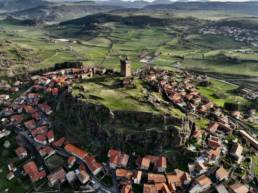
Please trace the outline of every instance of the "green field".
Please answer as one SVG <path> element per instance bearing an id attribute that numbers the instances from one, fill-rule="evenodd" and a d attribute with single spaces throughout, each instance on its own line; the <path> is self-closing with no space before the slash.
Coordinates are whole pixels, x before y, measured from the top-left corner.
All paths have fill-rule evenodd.
<path id="1" fill-rule="evenodd" d="M 231 102 L 238 103 L 241 105 L 247 104 L 248 102 L 249 101 L 240 96 L 237 96 L 234 92 L 234 90 L 238 88 L 238 86 L 228 83 L 223 82 L 219 80 L 214 79 L 210 79 L 211 85 L 206 87 L 200 86 L 199 85 L 198 89 L 202 95 L 213 101 L 216 104 L 221 107 L 223 107 L 226 102 Z"/>
<path id="2" fill-rule="evenodd" d="M 258 58 L 256 54 L 235 53 L 235 49 L 241 49 L 252 50 L 254 48 L 243 43 L 237 42 L 231 38 L 218 35 L 202 35 L 198 33 L 198 29 L 209 21 L 199 19 L 205 16 L 217 17 L 216 13 L 205 13 L 193 12 L 192 19 L 184 12 L 177 12 L 173 14 L 155 11 L 149 19 L 149 24 L 142 26 L 137 23 L 126 24 L 126 18 L 134 17 L 135 18 L 149 15 L 145 12 L 113 12 L 113 15 L 122 17 L 125 21 L 117 22 L 99 21 L 92 27 L 85 29 L 79 25 L 27 26 L 11 23 L 5 20 L 0 20 L 0 53 L 3 52 L 7 60 L 11 60 L 11 65 L 5 63 L 1 66 L 1 75 L 9 75 L 30 70 L 45 68 L 52 66 L 56 63 L 67 61 L 81 61 L 86 65 L 102 65 L 108 68 L 118 69 L 119 57 L 127 55 L 131 61 L 134 69 L 141 67 L 146 64 L 140 62 L 140 55 L 144 54 L 154 58 L 148 62 L 155 66 L 171 69 L 175 63 L 179 62 L 183 68 L 214 72 L 239 74 L 252 75 L 258 75 Z M 221 53 L 228 57 L 232 57 L 241 60 L 237 64 L 218 59 Z M 171 20 L 165 26 L 151 22 L 156 19 L 167 19 Z M 71 42 L 64 42 L 57 40 L 65 38 Z M 235 15 L 230 14 L 226 17 L 232 17 Z M 79 40 L 75 44 L 73 40 Z"/>
<path id="3" fill-rule="evenodd" d="M 145 112 L 159 113 L 166 114 L 172 114 L 172 115 L 181 117 L 184 115 L 179 110 L 169 105 L 155 104 L 151 103 L 147 100 L 149 96 L 154 97 L 158 100 L 163 101 L 162 97 L 159 93 L 151 92 L 149 93 L 146 89 L 142 80 L 137 79 L 134 81 L 136 86 L 135 88 L 123 88 L 120 86 L 121 78 L 119 77 L 115 78 L 106 76 L 108 77 L 99 77 L 88 80 L 75 86 L 74 85 L 73 95 L 83 94 L 85 99 L 87 102 L 98 103 L 102 104 L 112 110 L 136 111 Z M 83 86 L 83 92 L 80 92 L 80 87 Z"/>

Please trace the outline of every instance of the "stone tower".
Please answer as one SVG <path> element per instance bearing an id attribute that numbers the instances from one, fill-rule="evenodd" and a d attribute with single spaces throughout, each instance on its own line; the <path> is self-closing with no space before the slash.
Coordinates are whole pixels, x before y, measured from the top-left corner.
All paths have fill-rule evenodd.
<path id="1" fill-rule="evenodd" d="M 125 59 L 121 59 L 120 62 L 120 72 L 122 76 L 126 77 L 130 77 L 131 75 L 131 65 L 127 57 Z"/>

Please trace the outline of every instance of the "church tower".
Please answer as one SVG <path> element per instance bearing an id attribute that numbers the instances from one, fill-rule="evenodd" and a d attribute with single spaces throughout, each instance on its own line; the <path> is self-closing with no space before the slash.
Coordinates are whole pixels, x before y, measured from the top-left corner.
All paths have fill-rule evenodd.
<path id="1" fill-rule="evenodd" d="M 121 59 L 120 62 L 120 72 L 122 76 L 126 77 L 130 77 L 132 75 L 131 72 L 131 65 L 127 57 L 125 59 Z"/>

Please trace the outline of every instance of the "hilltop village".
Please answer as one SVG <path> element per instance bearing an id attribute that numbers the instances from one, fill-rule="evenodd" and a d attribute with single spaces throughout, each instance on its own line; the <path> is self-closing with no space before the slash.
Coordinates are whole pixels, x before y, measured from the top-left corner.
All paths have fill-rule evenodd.
<path id="1" fill-rule="evenodd" d="M 185 71 L 175 72 L 150 68 L 143 69 L 134 75 L 131 69 L 130 63 L 126 60 L 122 60 L 120 76 L 124 77 L 122 84 L 125 88 L 134 85 L 134 79 L 139 78 L 145 81 L 150 87 L 160 92 L 169 103 L 183 112 L 192 120 L 209 119 L 208 128 L 201 129 L 194 124 L 185 146 L 190 150 L 196 153 L 195 161 L 188 164 L 186 171 L 178 168 L 168 172 L 169 163 L 166 156 L 149 154 L 136 156 L 111 147 L 106 154 L 107 162 L 99 162 L 91 152 L 70 142 L 63 136 L 56 136 L 50 118 L 55 112 L 56 107 L 51 103 L 51 99 L 56 98 L 66 92 L 70 92 L 73 84 L 84 79 L 89 79 L 96 75 L 100 76 L 108 72 L 108 69 L 84 67 L 60 69 L 31 76 L 28 88 L 12 101 L 7 93 L 0 96 L 0 100 L 5 107 L 1 112 L 1 138 L 7 138 L 15 133 L 16 147 L 15 152 L 22 164 L 11 163 L 1 166 L 9 169 L 6 178 L 10 181 L 24 176 L 34 184 L 39 184 L 43 181 L 48 183 L 48 188 L 52 188 L 58 192 L 63 192 L 61 186 L 69 186 L 71 192 L 78 190 L 82 192 L 94 192 L 131 193 L 135 192 L 154 193 L 191 192 L 189 193 L 209 192 L 228 193 L 226 192 L 238 193 L 257 192 L 257 178 L 250 166 L 250 157 L 257 154 L 258 142 L 254 136 L 239 125 L 239 112 L 234 112 L 232 116 L 199 93 L 196 87 L 196 82 L 206 82 L 208 77 L 189 73 Z M 57 155 L 63 157 L 66 161 L 57 166 L 55 171 L 49 170 L 48 160 Z M 12 86 L 3 84 L 0 88 L 5 88 L 10 92 L 17 92 L 24 83 L 17 80 Z M 106 176 L 111 176 L 112 185 L 105 182 Z M 8 148 L 8 139 L 4 145 Z M 10 192 L 7 188 L 4 192 Z"/>

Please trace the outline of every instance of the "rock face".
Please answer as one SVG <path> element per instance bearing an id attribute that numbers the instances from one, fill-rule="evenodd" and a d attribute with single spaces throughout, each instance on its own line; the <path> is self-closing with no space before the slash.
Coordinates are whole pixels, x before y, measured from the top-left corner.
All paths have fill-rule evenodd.
<path id="1" fill-rule="evenodd" d="M 116 111 L 112 112 L 105 106 L 88 103 L 82 101 L 74 98 L 68 94 L 62 97 L 59 101 L 58 107 L 55 114 L 53 115 L 52 120 L 53 125 L 57 132 L 64 134 L 71 141 L 91 148 L 91 151 L 98 153 L 111 147 L 115 147 L 123 150 L 127 152 L 145 153 L 161 152 L 165 149 L 173 149 L 180 148 L 187 140 L 191 132 L 188 126 L 190 124 L 186 121 L 182 122 L 180 119 L 173 117 L 143 112 L 125 111 Z M 182 123 L 185 130 L 181 129 Z"/>

